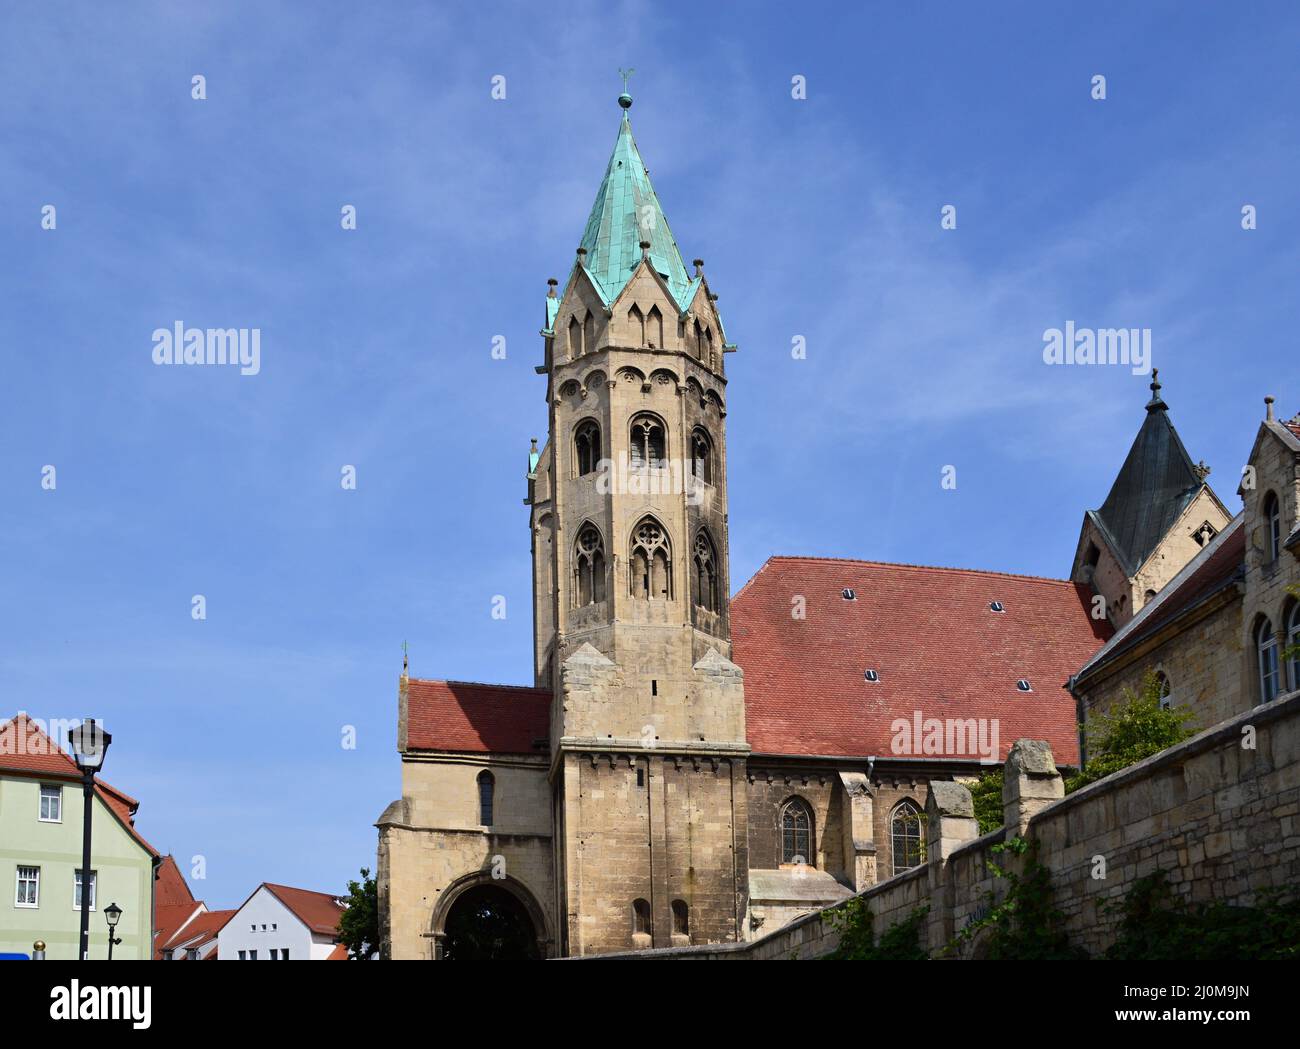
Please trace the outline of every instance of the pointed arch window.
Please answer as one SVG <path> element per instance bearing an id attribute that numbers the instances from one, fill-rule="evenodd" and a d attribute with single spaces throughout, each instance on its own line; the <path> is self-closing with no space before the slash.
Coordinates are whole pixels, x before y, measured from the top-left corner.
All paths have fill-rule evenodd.
<path id="1" fill-rule="evenodd" d="M 595 526 L 589 524 L 580 529 L 575 547 L 574 566 L 575 578 L 574 597 L 576 606 L 581 607 L 602 602 L 606 599 L 606 562 L 601 535 Z"/>
<path id="2" fill-rule="evenodd" d="M 692 553 L 692 575 L 694 603 L 708 611 L 716 613 L 719 609 L 718 572 L 716 553 L 713 543 L 705 530 L 701 530 L 697 535 Z"/>
<path id="3" fill-rule="evenodd" d="M 581 356 L 583 351 L 582 327 L 576 315 L 571 318 L 568 328 L 568 336 L 570 356 L 575 358 Z"/>
<path id="4" fill-rule="evenodd" d="M 1276 494 L 1270 491 L 1265 498 L 1263 507 L 1267 561 L 1271 564 L 1280 558 L 1282 538 L 1280 504 Z"/>
<path id="5" fill-rule="evenodd" d="M 664 343 L 663 330 L 663 318 L 658 306 L 654 305 L 650 309 L 646 319 L 646 345 L 650 348 L 663 348 Z"/>
<path id="6" fill-rule="evenodd" d="M 801 798 L 795 798 L 786 802 L 782 808 L 780 817 L 781 835 L 781 863 L 799 865 L 815 866 L 813 854 L 813 823 L 811 809 Z"/>
<path id="7" fill-rule="evenodd" d="M 595 320 L 594 315 L 591 311 L 588 311 L 583 322 L 583 346 L 584 352 L 588 353 L 593 352 L 596 348 Z"/>
<path id="8" fill-rule="evenodd" d="M 665 426 L 658 417 L 647 413 L 642 413 L 633 418 L 630 428 L 630 464 L 632 468 L 663 467 L 667 465 L 665 451 Z"/>
<path id="9" fill-rule="evenodd" d="M 628 312 L 628 322 L 632 341 L 634 345 L 643 347 L 646 343 L 646 325 L 644 315 L 635 303 Z"/>
<path id="10" fill-rule="evenodd" d="M 494 821 L 494 801 L 495 779 L 491 772 L 484 770 L 477 776 L 479 811 L 479 823 L 483 826 L 492 826 Z"/>
<path id="11" fill-rule="evenodd" d="M 645 600 L 670 600 L 672 596 L 671 589 L 671 553 L 666 533 L 658 521 L 651 517 L 646 517 L 637 525 L 632 534 L 629 555 L 630 592 L 632 597 Z"/>
<path id="12" fill-rule="evenodd" d="M 1300 690 L 1300 600 L 1291 603 L 1287 620 L 1286 634 L 1287 640 L 1287 649 L 1290 653 L 1289 665 L 1290 679 L 1290 688 L 1294 691 Z"/>
<path id="13" fill-rule="evenodd" d="M 694 352 L 697 360 L 704 361 L 705 357 L 705 346 L 703 330 L 697 319 L 694 323 Z"/>
<path id="14" fill-rule="evenodd" d="M 579 425 L 575 432 L 575 461 L 578 476 L 584 476 L 597 471 L 601 455 L 600 426 L 593 420 L 589 419 Z"/>
<path id="15" fill-rule="evenodd" d="M 897 874 L 918 867 L 924 859 L 924 851 L 922 841 L 922 827 L 924 817 L 918 806 L 913 802 L 908 800 L 899 804 L 895 809 L 891 818 L 892 858 L 893 873 Z"/>
<path id="16" fill-rule="evenodd" d="M 1259 703 L 1266 703 L 1276 698 L 1279 692 L 1280 683 L 1278 641 L 1270 621 L 1262 617 L 1255 630 L 1255 646 L 1257 655 L 1260 695 Z"/>
<path id="17" fill-rule="evenodd" d="M 708 484 L 713 484 L 713 459 L 712 442 L 707 432 L 702 428 L 696 428 L 693 432 L 691 438 L 691 474 L 698 480 Z"/>

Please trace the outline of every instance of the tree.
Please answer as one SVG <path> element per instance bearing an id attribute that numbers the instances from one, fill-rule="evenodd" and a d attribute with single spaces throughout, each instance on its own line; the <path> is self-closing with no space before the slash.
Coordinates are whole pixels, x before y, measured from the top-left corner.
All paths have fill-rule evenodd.
<path id="1" fill-rule="evenodd" d="M 349 960 L 369 960 L 378 949 L 379 935 L 377 884 L 367 868 L 361 868 L 361 882 L 353 880 L 348 883 L 349 894 L 346 909 L 339 922 L 339 940 L 349 951 Z"/>
<path id="2" fill-rule="evenodd" d="M 1109 711 L 1097 715 L 1083 727 L 1093 755 L 1080 772 L 1065 782 L 1066 794 L 1130 766 L 1190 737 L 1194 732 L 1187 724 L 1194 716 L 1194 712 L 1184 706 L 1162 707 L 1161 700 L 1165 693 L 1164 684 L 1152 669 L 1143 676 L 1139 692 L 1125 688 L 1119 703 Z"/>
<path id="3" fill-rule="evenodd" d="M 1003 769 L 999 767 L 983 774 L 978 781 L 970 788 L 980 835 L 988 834 L 1003 825 Z"/>

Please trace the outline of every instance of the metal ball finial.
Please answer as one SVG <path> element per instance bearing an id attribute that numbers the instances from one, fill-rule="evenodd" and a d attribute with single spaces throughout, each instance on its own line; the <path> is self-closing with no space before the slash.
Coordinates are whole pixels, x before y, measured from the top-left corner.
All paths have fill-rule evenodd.
<path id="1" fill-rule="evenodd" d="M 632 96 L 625 92 L 618 97 L 618 103 L 625 111 L 631 108 L 633 101 Z"/>

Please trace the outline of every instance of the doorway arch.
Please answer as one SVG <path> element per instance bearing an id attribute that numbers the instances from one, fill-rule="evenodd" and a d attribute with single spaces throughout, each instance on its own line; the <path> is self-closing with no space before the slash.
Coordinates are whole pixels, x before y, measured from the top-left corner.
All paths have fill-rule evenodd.
<path id="1" fill-rule="evenodd" d="M 456 880 L 443 891 L 435 908 L 432 925 L 433 957 L 440 960 L 529 960 L 547 958 L 550 953 L 551 940 L 544 913 L 529 889 L 514 878 L 493 878 L 490 871 L 478 871 Z"/>

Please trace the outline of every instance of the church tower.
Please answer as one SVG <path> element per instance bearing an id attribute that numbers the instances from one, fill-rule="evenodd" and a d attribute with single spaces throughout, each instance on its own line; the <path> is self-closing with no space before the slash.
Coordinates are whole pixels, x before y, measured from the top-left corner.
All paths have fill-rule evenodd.
<path id="1" fill-rule="evenodd" d="M 1133 618 L 1232 518 L 1205 479 L 1211 471 L 1202 463 L 1194 464 L 1168 416 L 1168 406 L 1163 399 L 1157 371 L 1153 370 L 1145 419 L 1107 497 L 1099 509 L 1086 511 L 1070 579 L 1087 585 L 1104 600 L 1104 614 L 1117 630 Z"/>
<path id="2" fill-rule="evenodd" d="M 688 273 L 632 135 L 625 92 L 617 139 L 564 289 L 551 280 L 543 329 L 550 439 L 529 457 L 536 683 L 553 691 L 550 737 L 557 900 L 563 953 L 575 955 L 741 939 L 747 894 L 746 754 L 742 673 L 730 660 L 724 353 L 731 350 L 699 259 Z"/>

